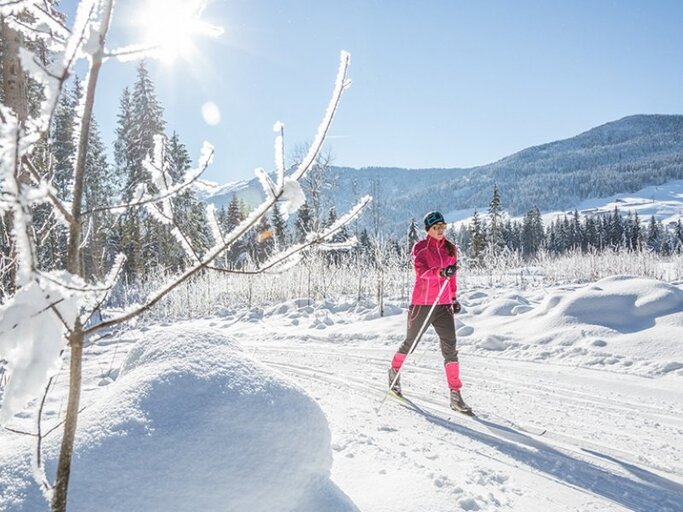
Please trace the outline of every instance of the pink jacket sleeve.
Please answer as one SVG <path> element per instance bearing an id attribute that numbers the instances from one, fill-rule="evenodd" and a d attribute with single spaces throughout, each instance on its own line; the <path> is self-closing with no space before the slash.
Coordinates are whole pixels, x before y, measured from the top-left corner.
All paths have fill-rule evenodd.
<path id="1" fill-rule="evenodd" d="M 429 267 L 426 255 L 426 250 L 422 248 L 418 249 L 418 244 L 416 244 L 413 249 L 413 262 L 417 278 L 430 280 L 443 279 L 439 273 L 441 269 L 438 267 Z"/>

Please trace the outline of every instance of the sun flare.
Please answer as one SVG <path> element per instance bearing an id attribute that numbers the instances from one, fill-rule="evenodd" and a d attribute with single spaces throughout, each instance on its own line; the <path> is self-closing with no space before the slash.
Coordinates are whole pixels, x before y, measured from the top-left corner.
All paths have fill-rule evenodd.
<path id="1" fill-rule="evenodd" d="M 222 28 L 211 25 L 200 19 L 206 5 L 206 0 L 147 0 L 143 8 L 136 17 L 136 24 L 140 26 L 143 32 L 144 44 L 155 49 L 159 57 L 166 62 L 170 62 L 179 57 L 189 58 L 195 48 L 195 37 L 200 36 L 218 37 L 223 32 Z"/>

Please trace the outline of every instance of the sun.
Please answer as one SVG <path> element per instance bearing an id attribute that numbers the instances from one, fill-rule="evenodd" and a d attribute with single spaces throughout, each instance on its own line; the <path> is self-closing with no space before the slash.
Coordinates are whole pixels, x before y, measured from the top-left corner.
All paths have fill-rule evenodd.
<path id="1" fill-rule="evenodd" d="M 195 40 L 197 36 L 207 36 L 216 37 L 222 34 L 223 30 L 202 20 L 201 16 L 206 6 L 206 0 L 147 0 L 141 10 L 136 14 L 135 24 L 140 27 L 143 34 L 143 44 L 148 47 L 153 48 L 158 57 L 165 62 L 171 62 L 179 57 L 188 58 L 195 48 Z"/>

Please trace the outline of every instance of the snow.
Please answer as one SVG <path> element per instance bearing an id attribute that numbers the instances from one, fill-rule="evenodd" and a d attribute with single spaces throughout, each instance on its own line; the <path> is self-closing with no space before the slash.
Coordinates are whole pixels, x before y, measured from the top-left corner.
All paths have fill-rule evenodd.
<path id="1" fill-rule="evenodd" d="M 332 461 L 329 430 L 324 416 L 318 405 L 297 387 L 244 354 L 236 342 L 212 329 L 188 325 L 150 330 L 131 348 L 121 365 L 115 382 L 90 403 L 80 416 L 77 445 L 69 498 L 69 509 L 75 511 L 254 510 L 348 511 L 356 509 L 328 478 Z M 33 511 L 47 508 L 36 486 L 26 482 L 26 456 L 26 443 L 21 443 L 13 454 L 3 442 L 0 510 Z M 58 438 L 48 437 L 46 449 L 49 461 L 54 464 Z M 103 377 L 97 384 L 102 387 L 108 383 Z"/>
<path id="2" fill-rule="evenodd" d="M 70 500 L 74 510 L 368 510 L 380 512 L 477 510 L 620 511 L 679 511 L 683 502 L 683 315 L 683 286 L 623 275 L 583 285 L 566 285 L 543 289 L 484 288 L 460 291 L 463 310 L 456 318 L 465 399 L 479 415 L 474 419 L 450 412 L 442 360 L 434 332 L 429 330 L 402 372 L 403 389 L 424 411 L 416 414 L 390 399 L 381 406 L 389 361 L 405 334 L 406 306 L 400 300 L 387 302 L 383 318 L 375 305 L 342 299 L 318 301 L 305 297 L 264 308 L 238 309 L 221 306 L 214 317 L 140 328 L 101 341 L 86 351 L 84 395 Z M 46 510 L 45 503 L 31 477 L 29 459 L 33 439 L 0 430 L 0 511 Z M 46 402 L 45 430 L 55 424 L 65 399 L 64 376 Z M 16 430 L 32 430 L 31 412 L 17 413 L 7 426 Z M 53 475 L 57 433 L 47 436 L 47 475 Z"/>
<path id="3" fill-rule="evenodd" d="M 32 281 L 17 291 L 15 295 L 0 307 L 0 360 L 4 359 L 8 361 L 7 370 L 12 377 L 4 390 L 2 406 L 0 410 L 0 424 L 4 423 L 20 410 L 32 399 L 41 394 L 50 377 L 59 370 L 64 342 L 62 334 L 66 326 L 73 326 L 80 305 L 79 294 L 48 281 L 43 284 L 43 289 L 36 281 Z M 51 308 L 55 309 L 61 317 L 53 314 Z M 62 272 L 62 276 L 68 281 L 68 274 Z"/>

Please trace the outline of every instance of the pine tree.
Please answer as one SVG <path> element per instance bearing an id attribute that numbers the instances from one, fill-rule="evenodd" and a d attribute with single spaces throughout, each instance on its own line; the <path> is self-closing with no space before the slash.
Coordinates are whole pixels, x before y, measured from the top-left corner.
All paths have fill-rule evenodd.
<path id="1" fill-rule="evenodd" d="M 76 119 L 76 108 L 80 95 L 80 86 L 77 79 L 73 90 L 66 89 L 60 97 L 50 130 L 50 136 L 52 143 L 52 155 L 54 163 L 52 183 L 59 198 L 67 201 L 71 199 L 71 182 L 73 174 L 76 152 L 74 132 Z"/>
<path id="2" fill-rule="evenodd" d="M 580 248 L 585 251 L 583 231 L 581 224 L 579 214 L 576 208 L 573 214 L 569 231 L 569 247 L 572 249 L 578 249 Z"/>
<path id="3" fill-rule="evenodd" d="M 544 230 L 540 210 L 535 207 L 533 209 L 529 210 L 525 216 L 523 223 L 521 235 L 521 243 L 522 253 L 526 258 L 533 257 L 540 250 L 544 237 Z"/>
<path id="4" fill-rule="evenodd" d="M 287 240 L 287 225 L 280 211 L 278 204 L 276 203 L 273 207 L 271 217 L 271 223 L 273 227 L 274 235 L 275 242 L 278 248 L 286 246 Z"/>
<path id="5" fill-rule="evenodd" d="M 242 210 L 241 211 L 240 200 L 235 193 L 232 197 L 227 209 L 225 221 L 225 225 L 224 226 L 227 233 L 231 232 L 234 228 L 238 226 L 243 219 Z"/>
<path id="6" fill-rule="evenodd" d="M 76 151 L 74 134 L 76 118 L 76 107 L 79 100 L 80 87 L 77 79 L 73 88 L 65 87 L 64 93 L 60 97 L 49 131 L 50 144 L 52 184 L 55 189 L 57 197 L 64 201 L 70 201 L 72 194 L 72 183 Z M 52 209 L 48 204 L 38 205 L 33 214 L 33 220 L 36 232 L 44 236 L 39 235 L 41 242 L 37 248 L 37 256 L 42 268 L 49 270 L 56 268 L 64 268 L 66 264 L 66 254 L 61 248 L 66 247 L 67 231 L 65 226 L 57 221 L 52 214 Z"/>
<path id="7" fill-rule="evenodd" d="M 295 225 L 296 238 L 299 243 L 303 242 L 311 231 L 312 227 L 312 222 L 311 213 L 307 202 L 306 200 L 299 209 L 297 213 L 297 217 Z"/>
<path id="8" fill-rule="evenodd" d="M 115 171 L 119 187 L 123 187 L 128 185 L 128 178 L 133 172 L 134 163 L 133 148 L 134 143 L 132 133 L 133 119 L 133 115 L 130 91 L 127 87 L 123 89 L 121 98 L 119 104 L 119 111 L 117 118 L 116 138 L 114 146 Z M 124 189 L 122 196 L 122 201 L 129 201 L 133 192 L 132 190 Z"/>
<path id="9" fill-rule="evenodd" d="M 489 247 L 493 254 L 499 254 L 505 245 L 503 234 L 503 216 L 501 199 L 499 190 L 497 184 L 494 184 L 493 195 L 489 205 L 489 220 L 490 220 L 487 239 L 489 244 Z"/>
<path id="10" fill-rule="evenodd" d="M 143 61 L 137 68 L 137 78 L 131 94 L 125 88 L 120 103 L 115 154 L 117 173 L 121 176 L 124 202 L 129 202 L 139 184 L 144 184 L 151 193 L 155 191 L 148 172 L 142 166 L 146 158 L 153 158 L 154 136 L 164 134 L 165 123 L 163 119 L 163 110 L 156 96 L 153 83 Z M 120 248 L 127 257 L 125 271 L 130 280 L 145 275 L 150 268 L 168 267 L 162 248 L 164 240 L 168 238 L 168 230 L 160 229 L 157 222 L 152 220 L 144 208 L 128 209 L 119 226 Z M 161 166 L 163 162 L 153 162 Z M 173 255 L 172 260 L 178 261 Z"/>
<path id="11" fill-rule="evenodd" d="M 373 250 L 373 246 L 369 236 L 369 234 L 366 228 L 362 228 L 364 229 L 360 232 L 359 239 L 359 247 L 358 245 L 359 251 L 363 254 L 371 254 Z"/>
<path id="12" fill-rule="evenodd" d="M 222 226 L 225 233 L 230 233 L 241 223 L 244 218 L 243 216 L 241 202 L 237 195 L 233 194 L 230 202 L 225 210 Z M 250 242 L 249 237 L 248 236 L 232 245 L 226 253 L 226 260 L 231 265 L 233 265 L 245 251 L 245 244 Z"/>
<path id="13" fill-rule="evenodd" d="M 165 123 L 163 119 L 163 109 L 156 96 L 153 83 L 143 60 L 137 67 L 137 79 L 133 87 L 131 98 L 132 117 L 133 123 L 129 130 L 132 140 L 132 145 L 130 149 L 132 153 L 134 166 L 132 170 L 132 175 L 128 175 L 128 184 L 127 189 L 131 189 L 139 183 L 150 183 L 150 178 L 142 167 L 142 162 L 148 157 L 153 157 L 154 143 L 154 137 L 159 134 L 164 135 Z M 159 166 L 162 162 L 156 162 Z"/>
<path id="14" fill-rule="evenodd" d="M 674 229 L 674 233 L 676 238 L 676 252 L 680 253 L 683 246 L 683 224 L 680 218 L 679 218 Z"/>
<path id="15" fill-rule="evenodd" d="M 342 226 L 342 228 L 333 235 L 331 241 L 335 243 L 341 243 L 347 241 L 349 238 L 349 234 L 346 226 Z M 336 209 L 333 205 L 329 210 L 324 225 L 326 228 L 330 226 L 335 223 L 338 219 Z"/>
<path id="16" fill-rule="evenodd" d="M 660 228 L 660 223 L 657 222 L 655 217 L 656 216 L 652 215 L 649 224 L 648 228 L 647 245 L 648 249 L 656 252 L 660 252 L 662 246 L 663 238 L 663 232 Z"/>
<path id="17" fill-rule="evenodd" d="M 612 216 L 610 217 L 609 240 L 612 247 L 617 248 L 623 245 L 624 228 L 623 225 L 622 218 L 617 206 L 615 206 L 613 212 Z"/>
<path id="18" fill-rule="evenodd" d="M 266 216 L 263 216 L 255 228 L 256 234 L 250 242 L 247 249 L 252 260 L 258 268 L 261 263 L 267 260 L 272 253 L 274 248 L 274 239 L 271 227 Z"/>
<path id="19" fill-rule="evenodd" d="M 471 241 L 470 240 L 469 254 L 471 259 L 478 265 L 483 265 L 483 259 L 487 241 L 486 239 L 485 228 L 482 224 L 482 222 L 476 209 L 475 208 L 470 227 Z"/>
<path id="20" fill-rule="evenodd" d="M 191 245 L 197 253 L 201 254 L 201 249 L 209 246 L 211 236 L 207 227 L 207 221 L 203 203 L 199 201 L 191 187 L 186 189 L 173 199 L 174 220 L 180 230 L 188 239 Z M 178 134 L 174 131 L 167 143 L 167 149 L 165 153 L 169 172 L 174 184 L 180 183 L 184 178 L 186 173 L 191 167 L 191 160 L 185 145 L 180 142 Z M 178 264 L 178 268 L 184 269 L 187 262 L 184 253 L 180 256 L 181 260 Z"/>
<path id="21" fill-rule="evenodd" d="M 592 216 L 586 216 L 584 223 L 584 228 L 583 230 L 586 250 L 594 249 L 599 247 L 598 232 L 596 225 L 595 220 Z"/>
<path id="22" fill-rule="evenodd" d="M 417 241 L 419 241 L 420 237 L 417 224 L 415 218 L 411 218 L 411 221 L 408 230 L 407 239 L 407 243 L 409 252 Z"/>
<path id="23" fill-rule="evenodd" d="M 504 247 L 511 251 L 518 250 L 521 246 L 519 233 L 516 228 L 517 223 L 513 223 L 509 218 L 505 222 L 502 231 L 503 241 Z"/>
<path id="24" fill-rule="evenodd" d="M 87 219 L 87 234 L 86 244 L 83 254 L 84 275 L 102 279 L 106 268 L 110 268 L 115 254 L 111 249 L 113 232 L 113 217 L 108 211 L 92 211 L 111 205 L 115 192 L 114 174 L 107 161 L 105 148 L 102 142 L 97 121 L 93 116 L 91 121 L 88 139 L 88 151 L 86 157 L 86 166 L 83 201 L 83 212 L 91 212 Z"/>

